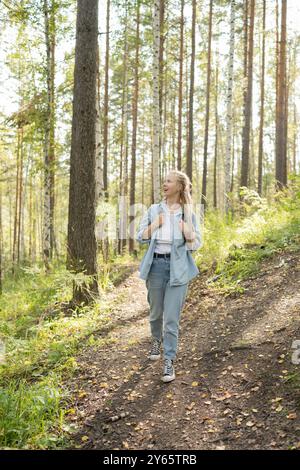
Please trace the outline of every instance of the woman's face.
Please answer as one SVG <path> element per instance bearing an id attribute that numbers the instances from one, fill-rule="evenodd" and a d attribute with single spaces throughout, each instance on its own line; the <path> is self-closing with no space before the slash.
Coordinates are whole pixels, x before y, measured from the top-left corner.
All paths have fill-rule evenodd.
<path id="1" fill-rule="evenodd" d="M 180 184 L 177 180 L 175 174 L 171 173 L 167 175 L 163 184 L 163 193 L 165 197 L 173 197 L 177 195 L 179 196 L 180 190 Z"/>

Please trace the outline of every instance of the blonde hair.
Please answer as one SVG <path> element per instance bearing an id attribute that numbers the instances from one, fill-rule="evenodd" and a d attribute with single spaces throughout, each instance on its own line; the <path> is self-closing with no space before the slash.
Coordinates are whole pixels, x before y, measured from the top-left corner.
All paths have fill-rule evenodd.
<path id="1" fill-rule="evenodd" d="M 179 170 L 173 169 L 168 172 L 168 174 L 174 174 L 176 178 L 176 181 L 181 185 L 179 197 L 180 199 L 180 203 L 183 208 L 188 207 L 192 208 L 193 203 L 192 198 L 191 192 L 192 190 L 192 184 L 188 175 L 185 173 Z M 166 198 L 168 197 L 164 196 L 164 200 L 168 199 Z"/>

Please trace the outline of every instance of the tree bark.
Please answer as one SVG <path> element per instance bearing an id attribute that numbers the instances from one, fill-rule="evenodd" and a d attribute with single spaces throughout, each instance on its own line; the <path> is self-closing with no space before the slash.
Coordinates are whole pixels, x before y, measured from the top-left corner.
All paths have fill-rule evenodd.
<path id="1" fill-rule="evenodd" d="M 182 167 L 182 118 L 183 96 L 183 66 L 184 44 L 184 10 L 185 0 L 181 0 L 180 28 L 180 41 L 179 64 L 179 77 L 178 100 L 178 121 L 177 144 L 177 167 L 180 171 Z"/>
<path id="2" fill-rule="evenodd" d="M 242 151 L 241 174 L 241 186 L 248 187 L 249 171 L 250 138 L 250 131 L 252 111 L 252 102 L 253 80 L 253 60 L 254 38 L 254 30 L 255 8 L 255 0 L 250 0 L 250 15 L 249 38 L 248 52 L 247 67 L 247 87 L 245 107 L 245 119 L 243 131 L 242 144 Z"/>
<path id="3" fill-rule="evenodd" d="M 202 190 L 201 205 L 202 203 L 205 209 L 207 206 L 207 170 L 208 148 L 209 122 L 210 116 L 210 96 L 211 74 L 211 55 L 212 33 L 212 26 L 213 4 L 213 0 L 210 0 L 209 13 L 209 20 L 208 43 L 208 53 L 206 89 L 206 103 L 205 126 L 204 143 L 203 166 L 202 186 Z"/>
<path id="4" fill-rule="evenodd" d="M 73 282 L 73 300 L 76 304 L 80 303 L 87 304 L 98 294 L 97 273 L 97 251 L 95 231 L 96 205 L 95 165 L 96 145 L 96 90 L 97 68 L 98 28 L 98 1 L 78 0 L 77 5 L 76 38 L 75 54 L 74 87 L 71 148 L 70 165 L 69 208 L 68 221 L 67 268 L 76 273 L 83 273 L 90 277 L 81 284 Z"/>
<path id="5" fill-rule="evenodd" d="M 160 164 L 159 166 L 160 156 L 161 122 L 160 117 L 160 52 L 161 30 L 160 20 L 161 16 L 161 0 L 154 0 L 153 25 L 153 143 L 152 174 L 153 202 L 158 202 L 160 198 Z"/>
<path id="6" fill-rule="evenodd" d="M 262 60 L 261 83 L 261 91 L 260 114 L 260 119 L 259 142 L 258 165 L 258 194 L 262 196 L 262 187 L 263 165 L 263 154 L 264 148 L 263 144 L 264 126 L 264 110 L 265 88 L 265 38 L 266 16 L 266 0 L 263 0 L 263 22 L 262 29 L 263 27 L 262 36 Z"/>
<path id="7" fill-rule="evenodd" d="M 108 190 L 108 127 L 109 123 L 108 122 L 109 116 L 108 118 L 109 109 L 108 111 L 109 101 L 108 95 L 109 91 L 109 58 L 110 38 L 110 34 L 109 30 L 110 26 L 110 0 L 107 0 L 106 25 L 106 41 L 105 64 L 105 74 L 104 95 L 103 118 L 104 122 L 103 123 L 103 187 L 105 199 L 107 202 L 109 197 Z"/>
<path id="8" fill-rule="evenodd" d="M 136 174 L 136 150 L 137 136 L 138 114 L 139 81 L 139 62 L 140 40 L 140 0 L 137 0 L 136 11 L 136 35 L 135 54 L 134 77 L 134 86 L 132 104 L 132 136 L 131 159 L 130 188 L 130 213 L 129 218 L 130 228 L 129 251 L 131 254 L 134 250 L 135 228 L 134 222 L 135 218 L 135 214 L 132 212 L 134 208 L 135 202 Z"/>
<path id="9" fill-rule="evenodd" d="M 196 0 L 192 0 L 192 38 L 191 56 L 190 77 L 189 101 L 188 124 L 188 140 L 186 162 L 186 172 L 192 183 L 193 171 L 193 151 L 194 129 L 193 123 L 194 115 L 193 109 L 194 101 L 194 85 L 195 63 L 195 54 L 196 46 L 195 42 L 196 26 Z"/>
<path id="10" fill-rule="evenodd" d="M 279 52 L 278 75 L 277 100 L 278 111 L 277 115 L 276 130 L 276 190 L 284 189 L 282 188 L 287 185 L 287 134 L 286 136 L 287 128 L 287 105 L 286 101 L 287 95 L 286 70 L 286 34 L 287 12 L 287 0 L 282 0 L 281 21 L 281 34 Z"/>
<path id="11" fill-rule="evenodd" d="M 228 197 L 228 193 L 230 192 L 231 180 L 231 164 L 232 142 L 232 127 L 233 115 L 232 111 L 233 91 L 234 58 L 235 36 L 235 10 L 236 4 L 235 0 L 231 0 L 231 6 L 230 29 L 230 44 L 229 53 L 228 74 L 227 101 L 226 126 L 226 146 L 225 169 L 225 210 L 226 214 L 229 212 L 230 204 Z"/>

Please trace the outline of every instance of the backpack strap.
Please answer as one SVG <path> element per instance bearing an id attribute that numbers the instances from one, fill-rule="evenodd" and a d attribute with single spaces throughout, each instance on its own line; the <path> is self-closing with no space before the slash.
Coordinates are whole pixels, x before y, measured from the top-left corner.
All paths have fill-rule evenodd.
<path id="1" fill-rule="evenodd" d="M 182 215 L 181 218 L 183 222 L 184 220 L 184 210 L 182 210 Z M 186 243 L 186 239 L 183 231 L 182 234 L 184 239 L 184 243 Z"/>

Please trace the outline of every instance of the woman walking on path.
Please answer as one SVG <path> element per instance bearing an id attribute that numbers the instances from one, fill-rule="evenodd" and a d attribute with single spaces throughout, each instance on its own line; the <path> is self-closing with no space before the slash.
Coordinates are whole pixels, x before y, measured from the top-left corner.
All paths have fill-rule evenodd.
<path id="1" fill-rule="evenodd" d="M 164 181 L 163 188 L 164 197 L 161 202 L 151 205 L 142 218 L 135 239 L 141 243 L 149 243 L 148 249 L 143 257 L 139 269 L 141 278 L 146 281 L 147 292 L 147 298 L 150 308 L 150 324 L 152 339 L 152 346 L 149 359 L 156 360 L 160 358 L 160 348 L 163 341 L 164 359 L 163 382 L 169 382 L 175 379 L 174 363 L 177 351 L 180 314 L 186 297 L 189 281 L 200 273 L 190 252 L 197 250 L 202 244 L 202 239 L 196 217 L 193 211 L 190 179 L 186 174 L 178 170 L 171 170 Z"/>

